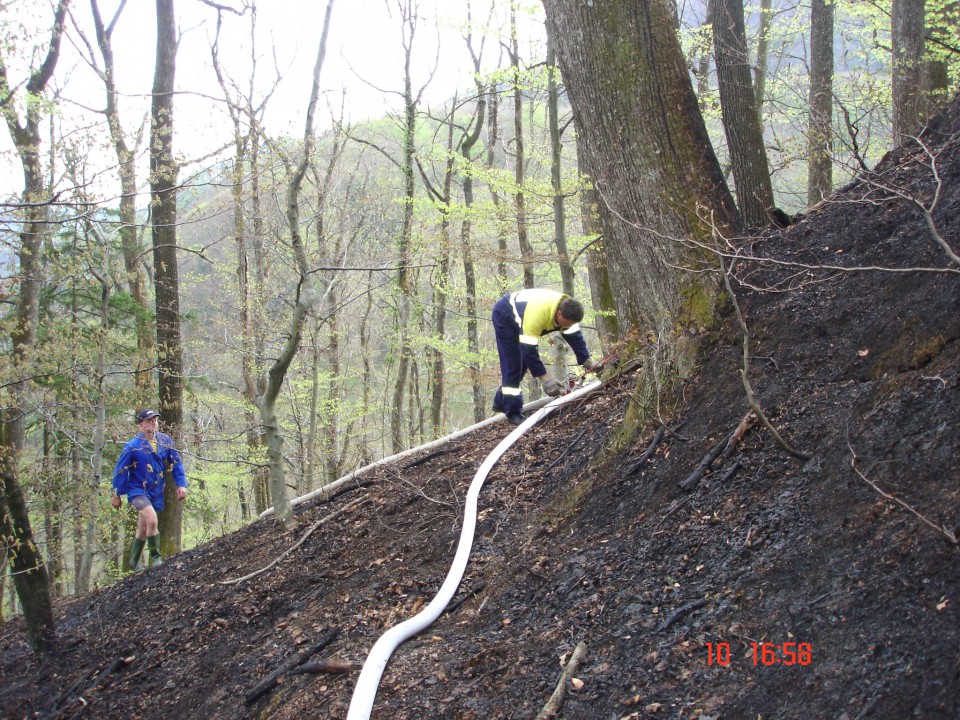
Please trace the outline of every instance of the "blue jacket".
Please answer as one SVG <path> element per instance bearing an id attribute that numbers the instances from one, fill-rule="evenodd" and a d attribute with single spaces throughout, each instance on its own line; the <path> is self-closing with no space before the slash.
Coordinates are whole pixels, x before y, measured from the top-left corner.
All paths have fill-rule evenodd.
<path id="1" fill-rule="evenodd" d="M 140 433 L 126 444 L 117 462 L 114 473 L 113 486 L 117 495 L 127 495 L 128 499 L 140 495 L 146 495 L 155 509 L 160 512 L 164 506 L 163 498 L 165 479 L 165 470 L 170 469 L 177 487 L 187 487 L 183 464 L 170 436 L 157 432 L 155 451 L 150 442 Z"/>

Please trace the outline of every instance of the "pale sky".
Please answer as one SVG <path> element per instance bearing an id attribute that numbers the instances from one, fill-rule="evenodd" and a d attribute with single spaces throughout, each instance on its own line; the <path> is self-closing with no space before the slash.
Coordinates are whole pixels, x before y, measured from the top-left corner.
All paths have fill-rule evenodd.
<path id="1" fill-rule="evenodd" d="M 335 0 L 321 83 L 331 104 L 339 110 L 341 91 L 346 91 L 346 120 L 358 121 L 400 107 L 403 73 L 400 19 L 396 0 Z M 282 76 L 268 107 L 265 123 L 269 133 L 302 136 L 304 119 L 326 3 L 322 0 L 259 0 L 257 27 L 258 93 L 262 95 Z M 182 157 L 196 157 L 230 140 L 230 130 L 209 56 L 216 25 L 216 11 L 197 0 L 176 0 L 176 10 L 182 38 L 177 58 L 175 115 L 175 151 Z M 473 88 L 471 68 L 459 27 L 466 17 L 468 0 L 419 0 L 420 21 L 414 41 L 413 72 L 415 92 L 435 73 L 424 100 L 439 102 L 459 90 L 461 95 Z M 155 43 L 155 4 L 150 0 L 128 0 L 113 37 L 122 119 L 129 134 L 134 131 L 149 111 L 149 94 L 153 79 Z M 80 57 L 85 50 L 74 28 L 70 26 L 56 74 L 56 86 L 67 100 L 60 108 L 62 127 L 90 125 L 99 118 L 87 110 L 103 108 L 104 88 Z M 15 0 L 0 11 L 1 32 L 7 36 L 18 35 L 44 47 L 48 39 L 53 0 Z M 220 43 L 221 59 L 229 74 L 246 89 L 250 77 L 249 18 L 224 12 Z M 2 127 L 0 137 L 2 197 L 22 190 L 19 166 L 7 131 Z M 519 18 L 529 37 L 542 37 L 542 10 L 531 0 L 532 12 L 521 12 Z M 72 2 L 73 16 L 94 44 L 89 2 Z M 500 62 L 499 38 L 488 37 L 484 50 L 484 65 L 495 66 Z M 13 49 L 4 50 L 13 84 L 25 76 L 23 63 L 18 63 Z M 489 0 L 472 0 L 473 24 L 483 26 L 489 14 Z M 108 24 L 120 0 L 100 0 L 101 13 Z M 320 104 L 317 117 L 318 130 L 329 124 L 325 102 Z M 505 31 L 506 3 L 500 0 L 496 26 Z M 242 0 L 217 0 L 222 5 L 239 6 Z M 111 151 L 105 146 L 105 161 L 112 162 Z M 479 31 L 474 46 L 479 47 Z"/>

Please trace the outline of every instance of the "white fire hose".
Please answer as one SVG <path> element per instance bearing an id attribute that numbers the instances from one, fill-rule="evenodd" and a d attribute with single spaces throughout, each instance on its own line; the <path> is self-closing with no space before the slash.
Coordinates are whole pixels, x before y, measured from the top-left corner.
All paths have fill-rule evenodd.
<path id="1" fill-rule="evenodd" d="M 578 399 L 596 390 L 603 383 L 595 381 L 554 400 L 534 413 L 502 440 L 480 466 L 468 490 L 464 510 L 464 519 L 459 542 L 453 562 L 443 583 L 433 600 L 416 615 L 386 631 L 377 641 L 369 652 L 354 690 L 346 720 L 367 720 L 370 716 L 382 674 L 393 652 L 401 643 L 430 626 L 442 613 L 455 593 L 463 577 L 471 550 L 476 524 L 478 497 L 483 484 L 492 467 L 511 446 L 532 427 L 562 404 Z"/>

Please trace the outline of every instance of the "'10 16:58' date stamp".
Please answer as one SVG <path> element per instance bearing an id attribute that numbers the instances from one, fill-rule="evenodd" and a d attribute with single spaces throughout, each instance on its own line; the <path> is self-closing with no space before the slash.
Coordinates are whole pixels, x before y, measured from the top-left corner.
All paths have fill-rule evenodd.
<path id="1" fill-rule="evenodd" d="M 812 647 L 810 643 L 786 642 L 782 643 L 762 642 L 764 643 L 751 642 L 751 651 L 746 657 L 752 660 L 754 666 L 792 665 L 809 666 L 812 662 Z M 729 666 L 731 662 L 730 644 L 726 642 L 713 643 L 708 641 L 705 645 L 707 652 L 707 665 Z"/>

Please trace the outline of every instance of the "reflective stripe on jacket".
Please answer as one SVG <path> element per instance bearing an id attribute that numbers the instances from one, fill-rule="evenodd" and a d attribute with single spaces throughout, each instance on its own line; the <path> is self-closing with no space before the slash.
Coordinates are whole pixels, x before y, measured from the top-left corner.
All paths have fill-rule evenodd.
<path id="1" fill-rule="evenodd" d="M 526 365 L 535 377 L 542 377 L 546 372 L 537 348 L 540 337 L 548 333 L 560 331 L 564 339 L 572 349 L 579 365 L 589 360 L 589 352 L 578 323 L 566 329 L 557 326 L 555 320 L 560 302 L 569 296 L 560 292 L 545 288 L 531 288 L 512 293 L 509 297 L 511 306 L 518 329 L 520 346 Z"/>

